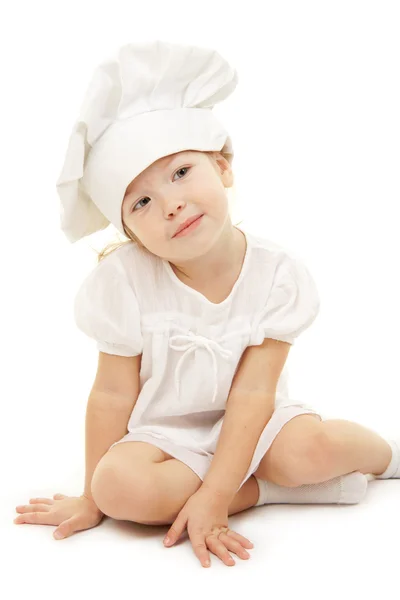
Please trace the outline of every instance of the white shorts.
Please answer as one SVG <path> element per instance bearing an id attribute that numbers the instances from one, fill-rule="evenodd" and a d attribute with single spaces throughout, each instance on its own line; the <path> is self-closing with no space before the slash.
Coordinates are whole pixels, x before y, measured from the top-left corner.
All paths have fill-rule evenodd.
<path id="1" fill-rule="evenodd" d="M 248 470 L 239 488 L 243 485 L 258 468 L 261 461 L 283 426 L 293 418 L 303 414 L 314 414 L 318 416 L 321 421 L 326 419 L 321 416 L 318 412 L 309 407 L 299 404 L 277 407 L 269 421 L 261 434 Z M 185 464 L 203 481 L 212 461 L 213 456 L 198 453 L 170 441 L 157 438 L 148 433 L 127 433 L 124 437 L 110 446 L 110 448 L 117 444 L 130 441 L 140 441 L 149 443 L 157 447 Z"/>

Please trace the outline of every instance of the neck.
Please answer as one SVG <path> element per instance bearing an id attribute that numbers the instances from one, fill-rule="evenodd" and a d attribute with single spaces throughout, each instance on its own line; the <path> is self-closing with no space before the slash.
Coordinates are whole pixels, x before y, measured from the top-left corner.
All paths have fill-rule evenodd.
<path id="1" fill-rule="evenodd" d="M 181 264 L 171 263 L 171 267 L 177 276 L 185 283 L 199 286 L 209 284 L 211 280 L 224 280 L 224 278 L 229 278 L 241 269 L 246 251 L 246 240 L 244 234 L 238 229 L 230 224 L 230 225 L 210 251 L 201 257 Z"/>

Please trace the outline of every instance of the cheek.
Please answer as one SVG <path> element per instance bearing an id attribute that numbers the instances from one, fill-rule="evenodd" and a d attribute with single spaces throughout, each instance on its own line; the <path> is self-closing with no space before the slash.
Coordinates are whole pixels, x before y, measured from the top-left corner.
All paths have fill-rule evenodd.
<path id="1" fill-rule="evenodd" d="M 203 196 L 201 200 L 201 205 L 205 210 L 207 212 L 214 214 L 224 214 L 228 207 L 228 199 L 224 191 L 225 190 L 217 189 L 213 188 L 208 190 Z"/>
<path id="2" fill-rule="evenodd" d="M 167 242 L 166 235 L 167 235 L 166 228 L 158 224 L 153 223 L 150 225 L 148 225 L 143 222 L 138 227 L 137 225 L 135 234 L 140 238 L 143 244 L 147 246 L 149 250 L 154 251 L 157 255 L 159 249 L 161 254 L 163 245 Z"/>

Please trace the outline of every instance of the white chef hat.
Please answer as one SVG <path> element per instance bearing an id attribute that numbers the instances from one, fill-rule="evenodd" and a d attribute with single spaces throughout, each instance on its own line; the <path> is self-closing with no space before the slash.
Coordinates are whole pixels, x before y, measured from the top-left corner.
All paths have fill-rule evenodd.
<path id="1" fill-rule="evenodd" d="M 126 188 L 135 177 L 159 158 L 185 150 L 222 151 L 231 165 L 233 157 L 232 141 L 225 129 L 212 112 L 213 106 L 230 95 L 238 83 L 237 71 L 214 49 L 176 44 L 157 40 L 153 42 L 127 44 L 119 48 L 117 57 L 107 60 L 97 67 L 88 88 L 77 120 L 70 137 L 63 167 L 56 185 L 61 202 L 61 229 L 71 243 L 106 227 L 111 223 L 122 233 L 121 207 Z"/>

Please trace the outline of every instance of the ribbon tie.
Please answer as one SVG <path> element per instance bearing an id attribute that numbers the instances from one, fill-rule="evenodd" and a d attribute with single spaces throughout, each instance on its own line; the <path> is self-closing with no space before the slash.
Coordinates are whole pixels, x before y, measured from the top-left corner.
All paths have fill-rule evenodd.
<path id="1" fill-rule="evenodd" d="M 179 392 L 180 388 L 179 383 L 179 375 L 184 361 L 192 352 L 201 347 L 205 348 L 211 356 L 214 374 L 214 392 L 212 400 L 214 404 L 217 395 L 218 387 L 218 383 L 217 364 L 215 352 L 218 351 L 221 356 L 227 359 L 232 355 L 232 351 L 225 349 L 218 343 L 203 336 L 189 332 L 179 335 L 179 334 L 171 337 L 169 343 L 170 347 L 178 351 L 184 351 L 184 353 L 179 360 L 177 366 L 175 373 L 175 384 L 179 400 Z"/>

